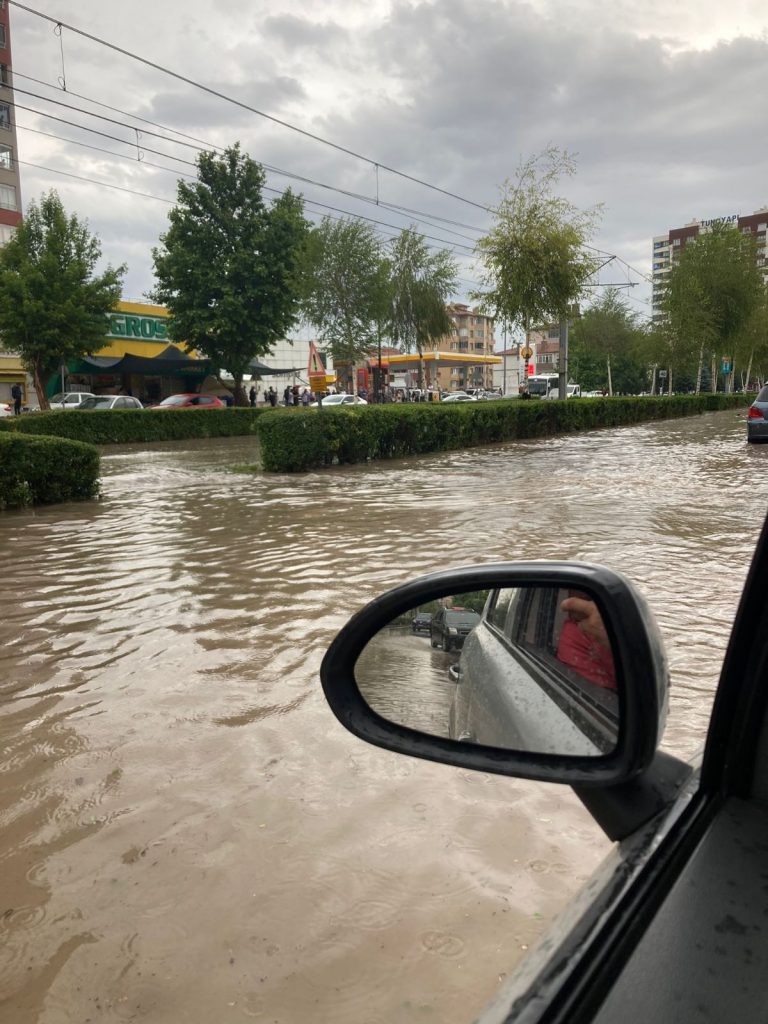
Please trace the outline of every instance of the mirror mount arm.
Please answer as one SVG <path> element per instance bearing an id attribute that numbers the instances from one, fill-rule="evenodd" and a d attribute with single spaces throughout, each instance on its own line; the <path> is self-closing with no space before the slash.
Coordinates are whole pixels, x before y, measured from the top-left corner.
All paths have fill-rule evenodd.
<path id="1" fill-rule="evenodd" d="M 573 786 L 575 793 L 611 841 L 621 841 L 668 807 L 677 796 L 693 770 L 691 765 L 658 750 L 652 762 L 645 771 L 631 780 L 612 786 L 597 788 Z"/>

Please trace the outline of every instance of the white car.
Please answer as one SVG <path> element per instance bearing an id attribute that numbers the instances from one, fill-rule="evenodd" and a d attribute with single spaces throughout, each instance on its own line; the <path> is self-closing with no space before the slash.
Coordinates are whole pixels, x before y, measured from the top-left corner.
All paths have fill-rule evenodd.
<path id="1" fill-rule="evenodd" d="M 322 407 L 328 407 L 333 406 L 368 405 L 367 401 L 355 395 L 351 395 L 342 393 L 328 395 L 322 399 Z M 309 407 L 318 407 L 319 402 L 313 402 Z"/>
<path id="2" fill-rule="evenodd" d="M 142 403 L 137 399 L 131 396 L 109 395 L 104 395 L 100 396 L 92 396 L 85 399 L 78 407 L 80 411 L 87 410 L 98 410 L 103 411 L 110 410 L 143 409 Z"/>
<path id="3" fill-rule="evenodd" d="M 479 400 L 473 396 L 469 395 L 464 392 L 457 392 L 446 395 L 442 398 L 442 402 L 476 402 Z"/>
<path id="4" fill-rule="evenodd" d="M 0 402 L 0 417 L 13 416 L 14 414 L 13 407 L 11 404 Z"/>
<path id="5" fill-rule="evenodd" d="M 49 401 L 51 410 L 71 410 L 77 408 L 85 399 L 97 397 L 91 393 L 85 392 L 72 392 L 70 393 L 59 393 L 54 395 Z"/>

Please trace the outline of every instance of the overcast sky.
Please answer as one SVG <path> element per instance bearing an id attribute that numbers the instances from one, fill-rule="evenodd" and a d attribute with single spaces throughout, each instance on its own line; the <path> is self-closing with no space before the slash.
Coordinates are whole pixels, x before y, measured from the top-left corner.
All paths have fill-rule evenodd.
<path id="1" fill-rule="evenodd" d="M 593 242 L 648 274 L 652 236 L 692 220 L 754 211 L 768 205 L 768 155 L 764 134 L 768 88 L 768 4 L 763 0 L 571 0 L 439 0 L 432 2 L 285 0 L 120 0 L 27 0 L 27 5 L 355 152 L 482 205 L 494 204 L 500 183 L 513 174 L 518 163 L 551 143 L 578 154 L 578 175 L 563 185 L 564 194 L 583 207 L 604 202 L 603 218 Z M 136 132 L 18 91 L 16 103 L 63 118 L 66 124 L 23 109 L 17 110 L 19 159 L 51 170 L 21 165 L 23 202 L 56 187 L 68 209 L 83 215 L 101 238 L 106 261 L 128 264 L 124 295 L 139 298 L 152 286 L 151 248 L 165 227 L 169 204 L 64 177 L 58 170 L 172 200 L 177 176 L 195 159 L 195 144 L 225 146 L 237 140 L 263 164 L 376 199 L 377 174 L 370 165 L 180 82 L 63 29 L 64 64 L 53 25 L 10 5 L 16 90 L 24 89 L 131 124 L 135 114 L 198 140 L 186 146 Z M 469 250 L 490 219 L 483 210 L 380 170 L 378 177 L 379 200 L 418 210 L 420 231 L 458 249 L 464 299 L 477 277 Z M 308 200 L 387 223 L 386 236 L 414 219 L 316 186 L 296 184 Z M 22 126 L 120 153 L 121 159 L 26 130 Z M 637 312 L 648 314 L 649 287 L 644 283 L 630 291 Z M 615 264 L 601 272 L 603 282 L 627 280 L 627 268 Z M 291 179 L 271 171 L 268 185 L 282 190 Z M 56 86 L 63 76 L 68 95 L 27 80 L 24 75 Z M 126 141 L 120 142 L 73 127 L 72 121 Z M 89 101 L 98 100 L 127 113 L 111 112 Z M 307 205 L 309 215 L 322 216 L 322 207 Z"/>

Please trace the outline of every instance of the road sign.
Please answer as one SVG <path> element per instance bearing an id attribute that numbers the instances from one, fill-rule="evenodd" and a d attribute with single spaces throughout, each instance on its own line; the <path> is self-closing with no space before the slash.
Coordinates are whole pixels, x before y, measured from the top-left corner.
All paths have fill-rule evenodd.
<path id="1" fill-rule="evenodd" d="M 729 374 L 732 368 L 732 364 L 729 357 L 723 357 L 721 363 L 721 372 L 724 374 Z"/>
<path id="2" fill-rule="evenodd" d="M 523 359 L 527 361 L 531 359 L 533 355 L 533 351 L 531 347 L 525 345 L 521 350 L 520 354 Z"/>
<path id="3" fill-rule="evenodd" d="M 659 371 L 659 377 L 662 379 L 666 379 L 668 375 L 668 374 L 667 370 L 663 369 Z"/>

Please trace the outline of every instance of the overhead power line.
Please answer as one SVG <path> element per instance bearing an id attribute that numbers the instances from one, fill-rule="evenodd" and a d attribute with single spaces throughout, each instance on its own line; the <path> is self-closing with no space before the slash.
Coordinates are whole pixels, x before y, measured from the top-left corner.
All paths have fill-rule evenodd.
<path id="1" fill-rule="evenodd" d="M 492 212 L 490 207 L 467 198 L 373 159 L 277 117 L 171 69 L 158 64 L 142 56 L 63 21 L 59 18 L 45 14 L 16 0 L 7 0 L 15 7 L 50 23 L 112 50 L 200 91 L 245 110 L 278 125 L 376 168 L 486 212 Z"/>

